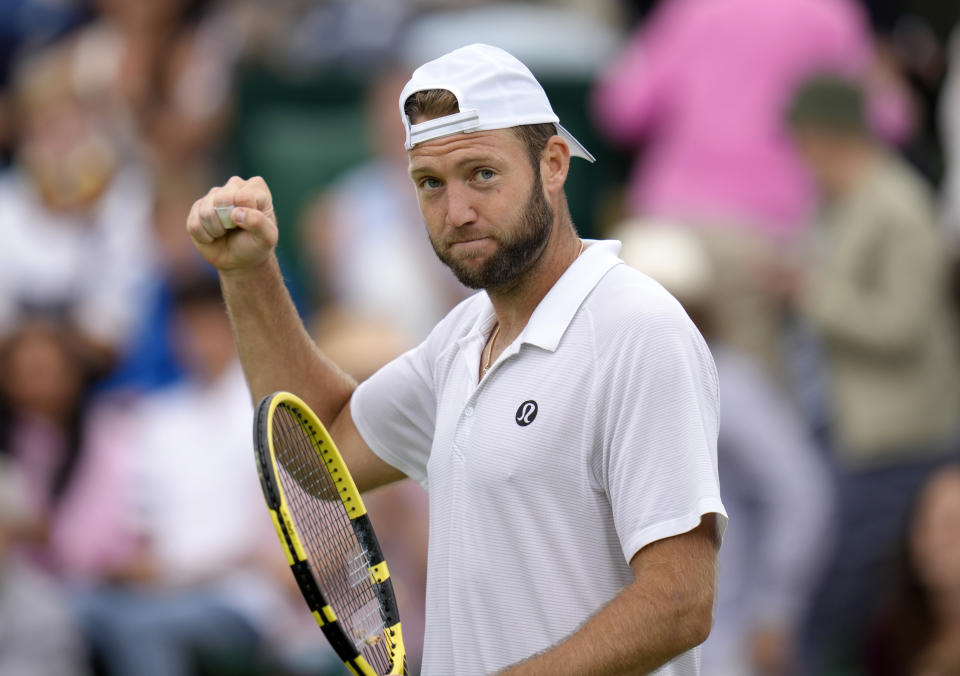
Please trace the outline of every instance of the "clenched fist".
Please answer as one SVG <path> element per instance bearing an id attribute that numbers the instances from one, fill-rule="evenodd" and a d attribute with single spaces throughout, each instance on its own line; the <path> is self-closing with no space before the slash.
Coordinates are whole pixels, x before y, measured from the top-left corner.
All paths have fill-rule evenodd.
<path id="1" fill-rule="evenodd" d="M 195 202 L 187 219 L 187 230 L 198 250 L 209 263 L 221 271 L 227 271 L 253 268 L 262 263 L 271 255 L 278 239 L 278 230 L 270 191 L 265 181 L 260 176 L 244 180 L 234 175 L 224 186 L 213 188 L 203 197 Z"/>

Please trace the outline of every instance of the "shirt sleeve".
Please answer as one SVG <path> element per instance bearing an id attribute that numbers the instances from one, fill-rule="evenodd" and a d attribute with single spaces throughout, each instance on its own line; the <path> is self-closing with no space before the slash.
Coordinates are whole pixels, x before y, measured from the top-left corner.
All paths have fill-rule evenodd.
<path id="1" fill-rule="evenodd" d="M 430 338 L 425 343 L 407 352 L 385 366 L 357 387 L 351 399 L 351 412 L 354 423 L 366 443 L 376 455 L 414 480 L 427 490 L 427 474 L 426 467 L 432 445 L 436 416 L 436 398 L 433 373 L 433 361 L 430 355 Z"/>
<path id="2" fill-rule="evenodd" d="M 598 477 L 607 493 L 623 554 L 628 563 L 641 548 L 655 541 L 695 529 L 705 514 L 718 514 L 718 537 L 722 536 L 727 517 L 720 498 L 717 463 L 717 440 L 719 416 L 717 377 L 713 359 L 700 334 L 675 302 L 653 312 L 646 312 L 638 319 L 627 319 L 599 372 L 604 439 Z"/>

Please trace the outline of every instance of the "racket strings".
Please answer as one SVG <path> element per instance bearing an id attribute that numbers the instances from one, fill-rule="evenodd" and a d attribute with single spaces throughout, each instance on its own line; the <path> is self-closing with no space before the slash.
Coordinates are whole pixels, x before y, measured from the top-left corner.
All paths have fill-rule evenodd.
<path id="1" fill-rule="evenodd" d="M 294 519 L 301 533 L 308 561 L 323 594 L 359 650 L 379 674 L 388 673 L 391 665 L 385 638 L 383 617 L 368 569 L 369 557 L 357 539 L 348 514 L 339 496 L 337 484 L 331 477 L 309 434 L 304 430 L 295 413 L 285 406 L 279 406 L 275 412 L 274 425 L 274 448 L 278 462 L 278 475 Z"/>
<path id="2" fill-rule="evenodd" d="M 348 562 L 349 567 L 348 570 L 352 588 L 356 587 L 367 582 L 367 578 L 369 574 L 368 569 L 368 562 L 369 558 L 366 552 L 362 552 Z"/>

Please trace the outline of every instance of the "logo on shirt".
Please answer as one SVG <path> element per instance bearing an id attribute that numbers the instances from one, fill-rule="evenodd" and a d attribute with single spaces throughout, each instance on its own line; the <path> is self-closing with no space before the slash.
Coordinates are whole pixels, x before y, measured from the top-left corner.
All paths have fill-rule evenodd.
<path id="1" fill-rule="evenodd" d="M 538 412 L 538 406 L 536 402 L 532 400 L 524 401 L 517 410 L 515 419 L 518 425 L 522 427 L 527 426 L 535 420 Z"/>

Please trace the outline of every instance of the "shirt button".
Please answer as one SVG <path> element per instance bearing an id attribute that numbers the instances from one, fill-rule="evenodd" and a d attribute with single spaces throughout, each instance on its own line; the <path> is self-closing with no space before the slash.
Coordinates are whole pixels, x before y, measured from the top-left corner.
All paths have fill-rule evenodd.
<path id="1" fill-rule="evenodd" d="M 470 406 L 469 406 L 464 409 L 464 415 L 467 417 L 472 417 L 474 413 L 474 407 Z"/>

